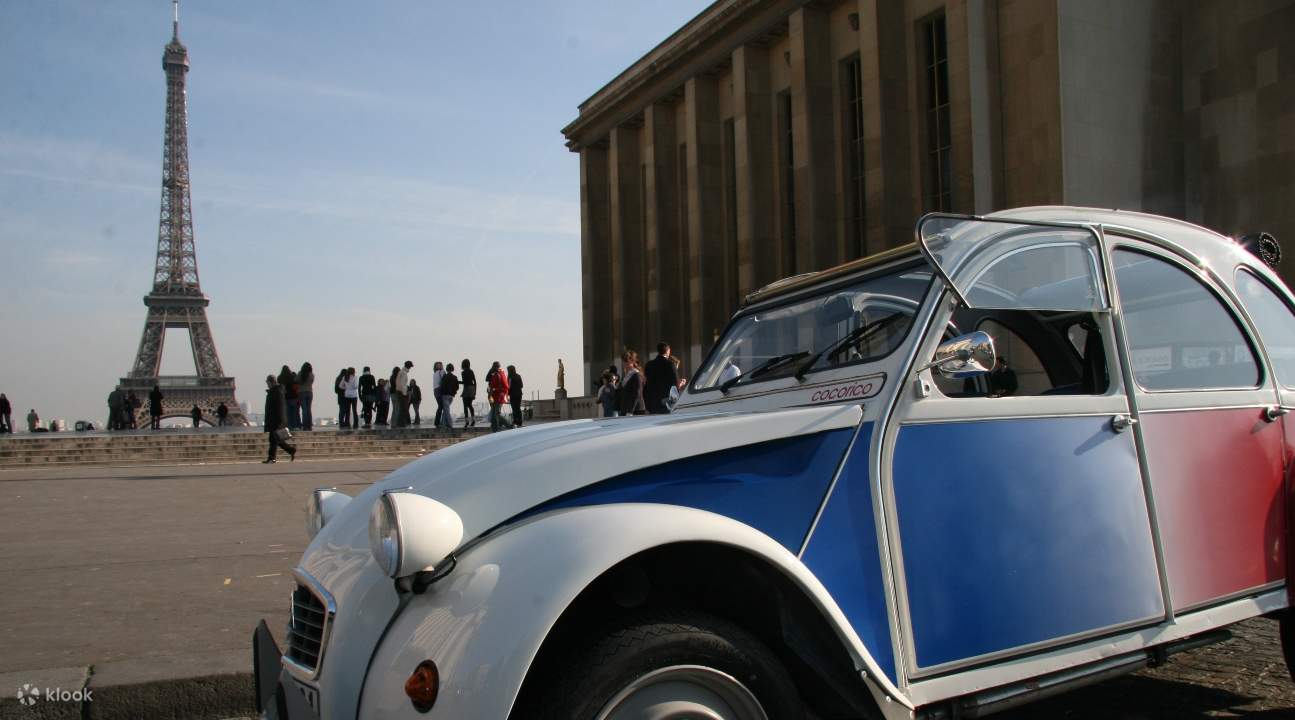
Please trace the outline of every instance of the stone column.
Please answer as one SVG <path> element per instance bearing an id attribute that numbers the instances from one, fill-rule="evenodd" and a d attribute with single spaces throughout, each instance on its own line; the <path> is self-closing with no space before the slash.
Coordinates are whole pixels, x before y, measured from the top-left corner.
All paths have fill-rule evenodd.
<path id="1" fill-rule="evenodd" d="M 914 182 L 914 171 L 920 166 L 912 154 L 914 124 L 910 107 L 908 49 L 914 29 L 908 24 L 903 5 L 885 0 L 860 0 L 861 32 L 869 25 L 869 18 L 875 18 L 877 86 L 875 90 L 878 110 L 876 123 L 864 128 L 870 139 L 874 128 L 879 149 L 879 180 L 867 186 L 868 207 L 881 209 L 869 223 L 876 232 L 869 235 L 870 249 L 883 249 L 913 241 L 914 224 L 919 210 L 920 182 Z M 865 64 L 865 107 L 872 106 L 869 86 L 866 81 L 870 74 Z M 864 63 L 870 57 L 864 53 Z M 879 220 L 880 228 L 873 224 Z"/>
<path id="2" fill-rule="evenodd" d="M 646 247 L 649 258 L 647 331 L 654 342 L 664 339 L 678 343 L 682 353 L 686 339 L 681 333 L 687 313 L 685 286 L 686 267 L 681 261 L 683 250 L 680 246 L 678 189 L 677 139 L 674 107 L 661 103 L 653 103 L 644 109 L 645 154 L 647 194 L 646 224 L 647 232 Z"/>
<path id="3" fill-rule="evenodd" d="M 828 12 L 814 4 L 797 9 L 789 18 L 792 123 L 793 143 L 796 255 L 797 270 L 801 272 L 832 267 L 840 262 L 836 222 L 836 184 L 834 178 L 837 165 L 834 151 L 833 78 Z"/>
<path id="4" fill-rule="evenodd" d="M 689 353 L 682 356 L 690 369 L 698 366 L 711 343 L 714 331 L 722 328 L 728 291 L 725 287 L 723 213 L 721 126 L 718 108 L 718 87 L 714 77 L 703 75 L 689 78 L 685 84 L 688 189 L 689 259 L 689 313 L 691 334 L 687 346 Z"/>
<path id="5" fill-rule="evenodd" d="M 611 197 L 611 243 L 613 250 L 612 318 L 613 328 L 613 345 L 617 352 L 625 345 L 637 348 L 644 342 L 646 305 L 644 285 L 644 256 L 642 231 L 643 223 L 641 203 L 641 176 L 638 128 L 622 125 L 613 129 L 610 136 L 609 164 Z"/>
<path id="6" fill-rule="evenodd" d="M 584 368 L 585 382 L 593 382 L 593 374 L 606 368 L 616 354 L 611 335 L 611 324 L 608 312 L 612 302 L 611 282 L 612 272 L 610 245 L 610 214 L 607 148 L 605 144 L 593 144 L 580 151 L 581 196 L 582 308 L 584 339 Z"/>
<path id="7" fill-rule="evenodd" d="M 739 292 L 744 295 L 778 279 L 777 238 L 773 212 L 777 199 L 773 188 L 774 160 L 772 149 L 773 125 L 767 49 L 761 46 L 743 45 L 732 53 L 737 199 L 737 247 Z"/>

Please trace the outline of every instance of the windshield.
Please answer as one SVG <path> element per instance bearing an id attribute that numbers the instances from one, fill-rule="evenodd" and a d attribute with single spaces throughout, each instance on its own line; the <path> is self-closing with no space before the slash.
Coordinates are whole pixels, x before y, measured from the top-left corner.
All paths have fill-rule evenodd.
<path id="1" fill-rule="evenodd" d="M 817 296 L 739 317 L 732 323 L 705 365 L 699 371 L 692 389 L 696 391 L 732 386 L 880 359 L 893 351 L 907 336 L 916 310 L 931 281 L 932 272 L 924 267 L 904 270 L 870 279 Z"/>

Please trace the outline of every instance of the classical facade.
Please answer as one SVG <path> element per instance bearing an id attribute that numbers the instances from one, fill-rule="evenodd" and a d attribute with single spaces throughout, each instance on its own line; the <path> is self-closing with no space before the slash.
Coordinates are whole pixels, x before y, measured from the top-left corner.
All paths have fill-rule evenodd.
<path id="1" fill-rule="evenodd" d="M 579 116 L 563 130 L 569 149 L 580 154 L 585 378 L 598 374 L 626 346 L 642 352 L 668 340 L 691 372 L 744 295 L 775 279 L 830 266 L 912 240 L 915 219 L 927 210 L 981 213 L 1016 206 L 1057 203 L 1138 209 L 1180 217 L 1229 233 L 1269 230 L 1295 251 L 1295 4 L 1293 0 L 845 0 L 718 0 L 579 106 Z"/>

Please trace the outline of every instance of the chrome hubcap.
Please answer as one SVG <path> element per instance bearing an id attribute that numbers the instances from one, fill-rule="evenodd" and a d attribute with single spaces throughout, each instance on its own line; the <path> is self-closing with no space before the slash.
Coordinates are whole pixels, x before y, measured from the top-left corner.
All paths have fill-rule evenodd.
<path id="1" fill-rule="evenodd" d="M 753 693 L 734 677 L 714 669 L 702 666 L 680 665 L 655 670 L 636 679 L 610 700 L 597 715 L 597 720 L 769 720 Z"/>

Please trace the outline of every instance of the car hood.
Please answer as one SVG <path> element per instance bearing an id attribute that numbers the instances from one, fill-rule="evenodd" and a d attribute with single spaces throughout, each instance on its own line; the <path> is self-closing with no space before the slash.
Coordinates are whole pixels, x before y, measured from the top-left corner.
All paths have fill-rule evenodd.
<path id="1" fill-rule="evenodd" d="M 440 501 L 459 513 L 464 525 L 464 542 L 550 499 L 615 476 L 673 460 L 784 438 L 856 426 L 862 415 L 861 407 L 836 405 L 765 412 L 686 414 L 562 422 L 485 436 L 442 449 L 397 470 L 360 493 L 318 533 L 305 552 L 299 566 L 328 594 L 337 607 L 326 654 L 321 657 L 320 690 L 323 707 L 357 708 L 368 659 L 400 602 L 393 580 L 384 575 L 370 555 L 367 527 L 370 510 L 382 491 L 401 487 Z"/>
<path id="2" fill-rule="evenodd" d="M 347 566 L 368 556 L 367 520 L 373 503 L 383 490 L 409 487 L 454 509 L 463 521 L 465 542 L 538 504 L 606 479 L 662 463 L 726 449 L 858 425 L 862 410 L 857 405 L 838 405 L 760 412 L 700 413 L 560 422 L 493 434 L 447 447 L 398 469 L 357 496 L 309 545 L 302 566 L 332 591 L 330 580 L 343 554 L 349 556 Z"/>

